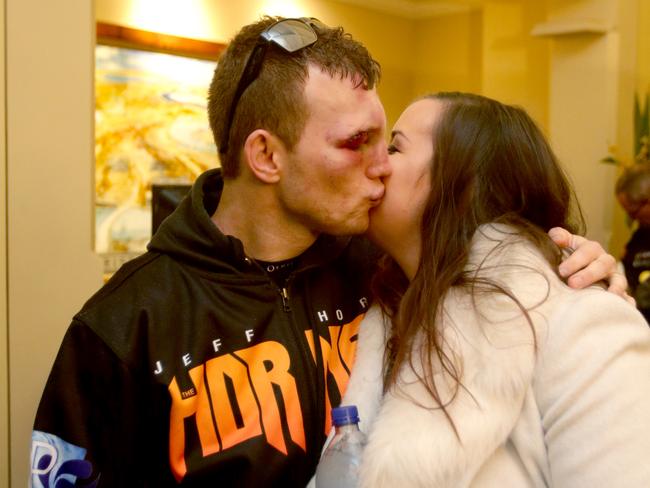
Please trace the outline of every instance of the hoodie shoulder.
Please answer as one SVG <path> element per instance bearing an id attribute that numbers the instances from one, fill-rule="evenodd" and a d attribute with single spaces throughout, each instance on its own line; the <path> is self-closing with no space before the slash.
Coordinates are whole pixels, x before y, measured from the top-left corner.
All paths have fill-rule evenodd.
<path id="1" fill-rule="evenodd" d="M 160 257 L 160 254 L 148 252 L 123 264 L 100 289 L 87 300 L 78 315 L 82 315 L 102 302 L 107 298 L 113 295 L 121 288 L 132 282 L 132 277 L 142 270 L 148 267 Z"/>

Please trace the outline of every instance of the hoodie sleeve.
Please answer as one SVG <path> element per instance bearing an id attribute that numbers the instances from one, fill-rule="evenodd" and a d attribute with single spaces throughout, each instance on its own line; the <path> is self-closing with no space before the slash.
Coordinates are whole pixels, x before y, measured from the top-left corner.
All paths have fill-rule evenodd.
<path id="1" fill-rule="evenodd" d="M 61 486 L 56 483 L 71 479 L 85 486 L 128 486 L 143 485 L 142 473 L 147 471 L 145 467 L 155 456 L 160 470 L 164 470 L 166 459 L 160 459 L 159 441 L 147 434 L 147 403 L 143 395 L 145 389 L 139 385 L 131 371 L 91 329 L 79 321 L 73 321 L 66 333 L 45 387 L 36 416 L 32 437 L 30 486 L 38 487 Z"/>

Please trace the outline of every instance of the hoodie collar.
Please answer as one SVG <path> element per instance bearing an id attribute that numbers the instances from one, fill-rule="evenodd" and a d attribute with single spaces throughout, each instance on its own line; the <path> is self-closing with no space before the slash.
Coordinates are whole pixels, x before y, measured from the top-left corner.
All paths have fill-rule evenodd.
<path id="1" fill-rule="evenodd" d="M 181 202 L 173 213 L 163 221 L 148 246 L 149 251 L 168 255 L 177 260 L 205 271 L 228 273 L 249 271 L 255 267 L 250 265 L 251 261 L 245 254 L 243 245 L 239 239 L 233 236 L 223 234 L 211 219 L 218 205 L 223 188 L 223 180 L 220 169 L 213 169 L 205 172 L 197 178 L 189 193 Z M 350 238 L 321 235 L 312 246 L 302 254 L 297 270 L 321 265 L 338 257 L 349 242 Z"/>

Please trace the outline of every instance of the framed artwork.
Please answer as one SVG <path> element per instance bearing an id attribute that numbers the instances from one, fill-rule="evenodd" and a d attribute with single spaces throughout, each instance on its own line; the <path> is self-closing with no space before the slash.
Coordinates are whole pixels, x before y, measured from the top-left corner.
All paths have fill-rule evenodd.
<path id="1" fill-rule="evenodd" d="M 95 53 L 95 251 L 105 255 L 105 268 L 116 267 L 125 259 L 144 252 L 152 230 L 152 185 L 190 185 L 201 172 L 220 165 L 206 114 L 207 92 L 218 57 L 225 47 L 221 44 L 153 33 L 104 23 L 97 23 L 97 41 Z"/>

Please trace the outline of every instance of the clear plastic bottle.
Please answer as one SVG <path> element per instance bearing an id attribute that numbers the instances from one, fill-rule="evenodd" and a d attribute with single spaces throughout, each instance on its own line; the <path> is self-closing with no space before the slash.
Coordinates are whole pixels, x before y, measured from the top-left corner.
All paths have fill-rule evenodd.
<path id="1" fill-rule="evenodd" d="M 323 454 L 316 472 L 316 488 L 352 488 L 358 486 L 358 472 L 362 454 L 366 441 L 364 433 L 360 431 L 358 426 L 359 418 L 356 406 L 342 406 L 332 409 L 332 421 L 335 428 L 335 435 Z"/>

